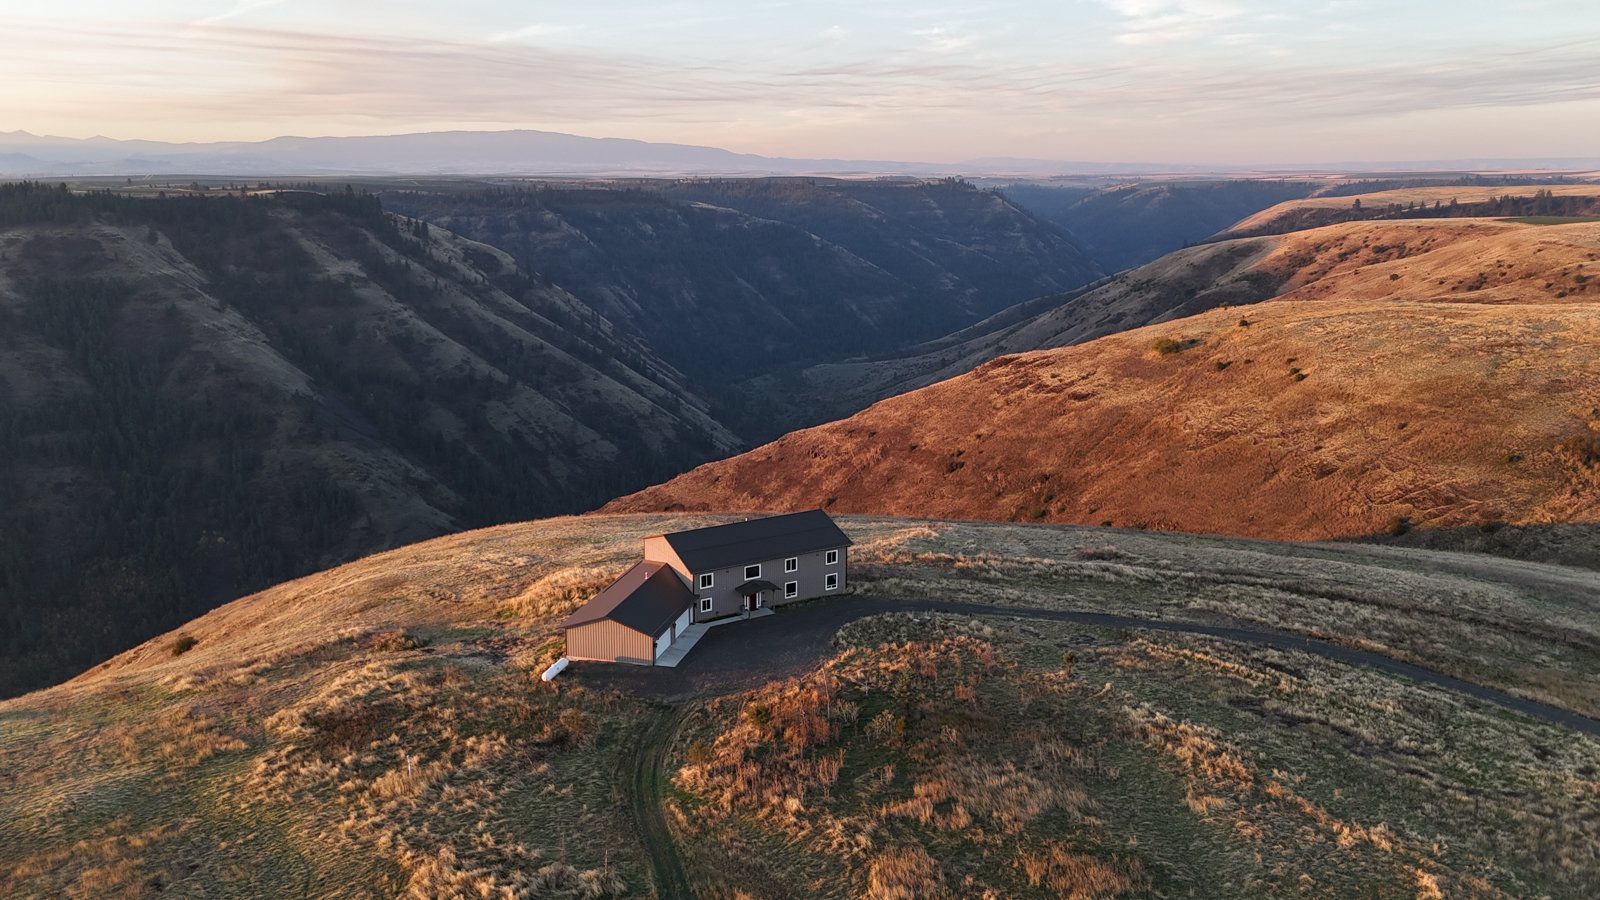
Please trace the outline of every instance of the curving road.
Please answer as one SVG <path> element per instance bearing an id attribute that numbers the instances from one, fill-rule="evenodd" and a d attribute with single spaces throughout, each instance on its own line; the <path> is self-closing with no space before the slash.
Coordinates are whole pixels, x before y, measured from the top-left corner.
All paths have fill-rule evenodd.
<path id="1" fill-rule="evenodd" d="M 1540 721 L 1600 737 L 1600 720 L 1368 651 L 1329 641 L 1256 626 L 1224 625 L 1087 612 L 931 600 L 848 596 L 809 603 L 771 616 L 710 630 L 679 667 L 670 669 L 582 663 L 571 665 L 576 679 L 600 687 L 614 688 L 653 698 L 678 701 L 725 694 L 754 687 L 773 679 L 807 672 L 833 651 L 831 640 L 840 627 L 859 618 L 886 612 L 935 612 L 1067 622 L 1077 624 L 1208 636 L 1257 646 L 1299 651 L 1396 675 L 1499 706 Z"/>
<path id="2" fill-rule="evenodd" d="M 1152 619 L 1110 614 L 930 600 L 849 596 L 813 602 L 775 615 L 709 631 L 679 667 L 668 669 L 589 663 L 572 663 L 572 677 L 593 687 L 618 689 L 671 702 L 641 732 L 621 778 L 636 828 L 650 858 L 657 897 L 682 898 L 695 896 L 661 805 L 665 756 L 692 701 L 753 688 L 770 680 L 808 671 L 833 652 L 831 640 L 841 626 L 866 616 L 888 612 L 941 612 L 977 616 L 1068 622 L 1074 624 L 1201 635 L 1258 646 L 1309 653 L 1352 665 L 1363 666 L 1503 707 L 1536 720 L 1600 737 L 1600 721 L 1565 709 L 1534 701 L 1378 654 L 1327 641 L 1264 628 Z"/>

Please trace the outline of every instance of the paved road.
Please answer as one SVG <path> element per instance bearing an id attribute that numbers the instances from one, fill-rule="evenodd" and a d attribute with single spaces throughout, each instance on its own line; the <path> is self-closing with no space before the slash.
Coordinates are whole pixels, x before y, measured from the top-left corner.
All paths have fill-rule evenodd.
<path id="1" fill-rule="evenodd" d="M 680 666 L 671 669 L 574 662 L 570 671 L 574 679 L 598 687 L 611 687 L 658 699 L 677 700 L 720 695 L 754 687 L 772 679 L 805 673 L 832 652 L 831 640 L 841 626 L 876 613 L 918 611 L 1070 622 L 1077 624 L 1203 635 L 1253 645 L 1306 652 L 1348 664 L 1363 666 L 1501 706 L 1528 717 L 1600 737 L 1600 720 L 1457 678 L 1379 654 L 1331 642 L 1258 627 L 1208 624 L 1084 612 L 915 599 L 840 597 L 782 610 L 777 615 L 710 630 Z"/>

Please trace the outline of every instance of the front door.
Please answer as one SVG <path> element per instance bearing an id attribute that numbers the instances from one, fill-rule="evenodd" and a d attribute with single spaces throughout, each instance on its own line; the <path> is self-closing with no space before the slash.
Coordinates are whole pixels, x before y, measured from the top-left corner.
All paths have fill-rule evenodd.
<path id="1" fill-rule="evenodd" d="M 745 611 L 750 612 L 758 610 L 761 606 L 760 594 L 753 594 L 745 597 Z"/>

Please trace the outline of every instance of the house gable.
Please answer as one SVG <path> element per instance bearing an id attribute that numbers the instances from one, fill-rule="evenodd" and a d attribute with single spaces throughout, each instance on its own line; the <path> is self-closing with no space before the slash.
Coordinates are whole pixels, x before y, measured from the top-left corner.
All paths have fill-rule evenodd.
<path id="1" fill-rule="evenodd" d="M 571 629 L 602 621 L 610 621 L 654 639 L 669 629 L 682 612 L 688 609 L 694 598 L 687 586 L 671 567 L 661 562 L 646 561 L 637 563 L 608 587 L 560 623 L 562 628 Z"/>

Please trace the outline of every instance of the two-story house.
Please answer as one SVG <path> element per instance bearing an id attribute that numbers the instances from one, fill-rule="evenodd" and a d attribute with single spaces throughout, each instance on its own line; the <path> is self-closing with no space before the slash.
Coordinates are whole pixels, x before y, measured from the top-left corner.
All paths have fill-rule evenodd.
<path id="1" fill-rule="evenodd" d="M 689 625 L 842 592 L 847 584 L 849 539 L 821 509 L 648 537 L 644 542 L 644 559 L 564 621 L 568 658 L 652 664 Z"/>

